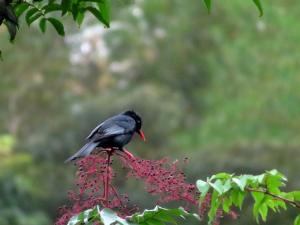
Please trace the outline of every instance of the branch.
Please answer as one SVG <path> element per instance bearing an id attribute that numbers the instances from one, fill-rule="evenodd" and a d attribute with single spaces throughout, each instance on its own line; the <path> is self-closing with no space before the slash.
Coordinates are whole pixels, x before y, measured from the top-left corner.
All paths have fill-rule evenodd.
<path id="1" fill-rule="evenodd" d="M 269 192 L 268 190 L 264 189 L 257 189 L 246 187 L 245 186 L 245 190 L 249 192 L 255 192 L 264 193 L 262 194 L 268 195 L 274 198 L 275 199 L 280 200 L 297 208 L 300 209 L 300 203 L 283 197 L 277 195 Z"/>

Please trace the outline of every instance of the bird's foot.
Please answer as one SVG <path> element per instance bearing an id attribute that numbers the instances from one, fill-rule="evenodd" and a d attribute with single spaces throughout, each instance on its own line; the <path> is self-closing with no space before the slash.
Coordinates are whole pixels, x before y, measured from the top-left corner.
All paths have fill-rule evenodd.
<path id="1" fill-rule="evenodd" d="M 134 159 L 135 158 L 133 154 L 127 150 L 128 149 L 123 148 L 124 153 L 130 158 L 128 159 Z"/>

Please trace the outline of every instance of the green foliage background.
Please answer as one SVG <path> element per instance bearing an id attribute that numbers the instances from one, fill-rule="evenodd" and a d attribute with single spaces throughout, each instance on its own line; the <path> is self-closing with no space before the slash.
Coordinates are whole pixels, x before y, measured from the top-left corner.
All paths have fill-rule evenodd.
<path id="1" fill-rule="evenodd" d="M 174 159 L 189 157 L 191 162 L 184 167 L 191 181 L 222 171 L 241 173 L 258 173 L 275 168 L 287 175 L 290 181 L 287 189 L 299 189 L 300 183 L 298 176 L 300 155 L 299 150 L 300 100 L 298 67 L 300 30 L 298 24 L 300 4 L 294 1 L 264 1 L 264 17 L 260 17 L 251 1 L 228 1 L 213 3 L 210 16 L 200 1 L 185 2 L 177 0 L 154 0 L 150 1 L 113 1 L 111 30 L 104 29 L 92 16 L 85 19 L 80 30 L 65 18 L 66 39 L 59 37 L 50 25 L 45 36 L 39 30 L 39 25 L 34 23 L 30 30 L 24 23 L 13 45 L 7 43 L 8 36 L 4 27 L 0 26 L 0 46 L 5 60 L 0 65 L 0 135 L 0 224 L 21 225 L 37 225 L 52 224 L 57 215 L 58 207 L 66 202 L 66 191 L 73 187 L 74 169 L 72 165 L 66 165 L 62 162 L 80 147 L 86 134 L 99 122 L 106 117 L 128 108 L 134 108 L 142 114 L 145 121 L 144 129 L 147 136 L 146 144 L 136 140 L 128 148 L 138 156 L 152 158 L 159 158 L 166 155 Z M 119 179 L 115 181 L 122 191 L 130 191 L 132 200 L 140 203 L 142 207 L 153 208 L 152 199 L 145 195 L 142 187 L 134 181 Z M 279 216 L 272 216 L 267 224 L 290 224 L 297 213 L 290 211 Z M 255 224 L 245 203 L 245 211 L 237 221 L 225 221 L 224 224 L 237 224 L 250 225 Z"/>

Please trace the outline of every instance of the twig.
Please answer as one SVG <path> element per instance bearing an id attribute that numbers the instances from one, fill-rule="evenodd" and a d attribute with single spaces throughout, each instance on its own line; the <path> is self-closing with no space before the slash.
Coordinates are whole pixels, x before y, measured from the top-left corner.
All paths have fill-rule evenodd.
<path id="1" fill-rule="evenodd" d="M 269 192 L 268 190 L 264 189 L 257 189 L 246 187 L 245 190 L 249 192 L 257 192 L 262 193 L 266 195 L 268 195 L 274 198 L 275 199 L 280 200 L 295 207 L 300 209 L 300 203 L 283 197 L 277 195 Z"/>

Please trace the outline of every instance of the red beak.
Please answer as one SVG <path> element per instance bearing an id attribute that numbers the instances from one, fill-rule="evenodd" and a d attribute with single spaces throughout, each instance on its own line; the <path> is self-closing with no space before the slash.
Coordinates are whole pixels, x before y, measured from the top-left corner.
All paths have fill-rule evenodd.
<path id="1" fill-rule="evenodd" d="M 137 132 L 143 141 L 147 141 L 146 140 L 145 136 L 142 130 L 141 130 L 137 131 Z"/>

